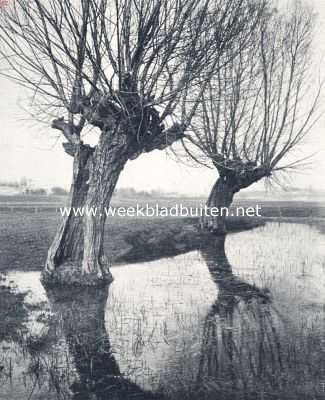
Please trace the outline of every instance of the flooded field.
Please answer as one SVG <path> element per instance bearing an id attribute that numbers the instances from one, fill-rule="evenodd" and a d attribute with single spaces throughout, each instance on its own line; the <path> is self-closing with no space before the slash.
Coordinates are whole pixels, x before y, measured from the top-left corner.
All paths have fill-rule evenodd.
<path id="1" fill-rule="evenodd" d="M 325 235 L 308 225 L 269 223 L 254 230 L 229 235 L 225 242 L 203 243 L 200 250 L 175 257 L 151 262 L 113 267 L 112 272 L 115 280 L 108 288 L 96 289 L 46 291 L 39 282 L 40 272 L 11 271 L 6 274 L 2 283 L 6 291 L 0 316 L 0 400 L 78 399 L 82 400 L 129 399 L 325 399 Z"/>

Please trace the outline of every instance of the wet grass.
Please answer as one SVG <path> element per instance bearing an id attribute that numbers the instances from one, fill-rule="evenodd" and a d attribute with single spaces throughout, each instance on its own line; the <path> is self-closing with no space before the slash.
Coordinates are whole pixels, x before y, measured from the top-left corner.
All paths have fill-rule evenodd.
<path id="1" fill-rule="evenodd" d="M 28 323 L 29 330 L 3 352 L 5 377 L 2 381 L 1 396 L 12 380 L 14 386 L 21 385 L 20 377 L 24 376 L 25 386 L 20 386 L 22 397 L 4 397 L 13 400 L 20 400 L 32 393 L 31 399 L 69 400 L 73 398 L 104 400 L 108 398 L 119 399 L 155 399 L 158 392 L 160 398 L 171 400 L 312 400 L 324 399 L 323 385 L 325 381 L 325 291 L 324 238 L 313 228 L 303 225 L 273 223 L 254 230 L 230 235 L 226 244 L 227 259 L 217 254 L 211 266 L 208 259 L 196 252 L 180 256 L 176 259 L 135 266 L 123 266 L 114 270 L 115 280 L 109 288 L 107 306 L 105 295 L 82 293 L 80 300 L 74 292 L 55 300 L 49 295 L 50 304 L 43 304 L 43 314 L 36 308 L 30 310 L 30 315 L 37 313 L 37 324 Z M 220 267 L 221 258 L 233 268 L 227 271 L 231 279 L 222 280 L 222 274 L 212 275 L 211 269 Z"/>
<path id="2" fill-rule="evenodd" d="M 4 277 L 0 273 L 0 341 L 11 340 L 18 337 L 23 329 L 28 316 L 28 312 L 24 304 L 26 293 L 22 293 L 18 292 L 15 286 L 11 285 L 6 282 Z M 1 370 L 1 364 L 0 367 Z"/>
<path id="3" fill-rule="evenodd" d="M 26 295 L 2 280 L 0 291 L 0 398 L 11 400 L 31 399 L 66 400 L 74 398 L 106 399 L 105 389 L 118 383 L 107 378 L 108 360 L 105 356 L 112 351 L 123 376 L 117 380 L 133 395 L 140 387 L 160 393 L 168 400 L 231 400 L 308 400 L 323 399 L 325 383 L 325 286 L 324 237 L 319 234 L 325 232 L 323 220 L 297 219 L 297 224 L 271 223 L 248 232 L 253 222 L 234 220 L 231 230 L 248 230 L 228 237 L 225 250 L 236 276 L 271 295 L 271 304 L 255 300 L 245 301 L 237 293 L 228 293 L 218 302 L 219 289 L 211 280 L 204 263 L 195 253 L 184 255 L 176 261 L 166 260 L 158 264 L 117 268 L 114 272 L 115 280 L 110 289 L 106 312 L 106 331 L 92 332 L 87 325 L 91 314 L 82 304 L 72 319 L 64 318 L 65 307 L 48 313 L 49 304 L 26 304 Z M 143 254 L 136 249 L 144 248 L 148 259 L 182 253 L 198 247 L 193 220 L 168 219 L 136 220 L 115 219 L 107 227 L 107 248 L 116 262 L 140 260 Z M 0 213 L 0 268 L 24 270 L 41 268 L 58 222 L 55 213 L 18 213 Z M 92 326 L 103 328 L 104 316 L 99 314 Z M 119 385 L 119 394 L 109 393 L 116 399 L 127 398 Z M 22 390 L 14 396 L 7 389 L 16 385 Z M 153 397 L 146 390 L 141 399 Z M 72 295 L 65 309 L 71 309 Z M 73 331 L 66 332 L 66 320 Z M 78 359 L 79 365 L 80 372 L 75 369 Z"/>
<path id="4" fill-rule="evenodd" d="M 188 278 L 192 280 L 192 293 L 199 287 L 203 290 L 201 299 L 181 297 L 177 302 L 169 292 L 165 296 L 167 304 L 162 301 L 162 308 L 157 312 L 157 299 L 162 293 L 156 280 L 150 281 L 149 286 L 156 282 L 154 289 L 155 295 L 150 301 L 149 289 L 132 289 L 131 285 L 120 285 L 117 276 L 110 296 L 107 326 L 111 332 L 120 363 L 125 365 L 127 373 L 140 382 L 144 379 L 156 385 L 169 399 L 230 399 L 298 399 L 324 399 L 325 367 L 325 314 L 324 237 L 320 237 L 314 229 L 298 225 L 273 225 L 232 236 L 228 245 L 229 255 L 236 275 L 270 293 L 271 304 L 254 300 L 246 302 L 235 293 L 229 293 L 206 312 L 203 304 L 211 289 L 207 283 L 192 275 L 195 270 L 202 276 L 205 270 L 190 268 Z M 195 262 L 195 257 L 187 255 L 184 259 L 184 268 Z M 147 300 L 146 307 L 133 301 L 139 297 Z M 132 283 L 136 288 L 141 279 L 132 275 Z M 157 369 L 157 363 L 152 367 L 152 361 L 156 357 L 162 365 Z M 168 285 L 173 288 L 174 278 L 170 276 Z M 160 284 L 165 285 L 165 278 L 161 277 Z M 165 317 L 154 316 L 162 312 Z M 189 286 L 184 282 L 183 291 Z"/>
<path id="5" fill-rule="evenodd" d="M 67 337 L 62 331 L 62 321 L 55 319 L 55 333 L 44 330 L 37 335 L 24 336 L 24 341 L 5 347 L 2 351 L 2 364 L 0 397 L 8 385 L 18 385 L 22 377 L 25 383 L 20 390 L 24 397 L 6 397 L 10 400 L 26 398 L 37 399 L 41 398 L 61 400 L 73 398 L 73 394 L 79 398 L 106 399 L 100 391 L 109 390 L 114 399 L 155 399 L 156 395 L 148 396 L 148 381 L 153 389 L 150 393 L 159 393 L 159 398 L 171 400 L 213 399 L 228 400 L 322 399 L 322 390 L 324 358 L 325 354 L 315 320 L 315 326 L 308 326 L 302 322 L 302 328 L 295 332 L 285 330 L 282 322 L 275 322 L 266 317 L 270 311 L 254 301 L 247 305 L 239 305 L 234 315 L 235 327 L 224 325 L 220 333 L 217 332 L 223 322 L 218 315 L 210 316 L 207 322 L 210 329 L 209 335 L 201 329 L 202 315 L 193 316 L 177 315 L 178 341 L 173 336 L 173 331 L 169 332 L 167 323 L 155 327 L 155 331 L 147 332 L 148 321 L 146 311 L 136 317 L 135 327 L 125 339 L 131 342 L 130 352 L 123 354 L 122 348 L 115 341 L 113 352 L 128 363 L 128 368 L 123 368 L 123 386 L 135 381 L 130 390 L 128 398 L 123 391 L 123 398 L 115 393 L 122 388 L 114 386 L 108 381 L 110 366 L 106 360 L 101 361 L 100 354 L 109 352 L 105 337 L 96 337 L 90 331 L 86 341 L 76 333 Z M 164 364 L 158 372 L 151 369 L 149 364 L 141 362 L 149 348 L 157 349 L 162 346 L 156 342 L 157 334 L 171 357 L 169 365 Z M 109 334 L 117 331 L 124 316 L 116 307 L 115 322 L 107 326 Z M 80 327 L 85 316 L 78 314 L 79 320 L 75 325 Z M 71 343 L 78 346 L 79 353 L 72 353 Z M 224 341 L 217 335 L 221 334 L 228 339 Z M 231 343 L 233 354 L 229 354 L 229 344 Z M 238 329 L 238 326 L 247 326 L 246 330 Z M 230 333 L 233 334 L 229 343 Z"/>

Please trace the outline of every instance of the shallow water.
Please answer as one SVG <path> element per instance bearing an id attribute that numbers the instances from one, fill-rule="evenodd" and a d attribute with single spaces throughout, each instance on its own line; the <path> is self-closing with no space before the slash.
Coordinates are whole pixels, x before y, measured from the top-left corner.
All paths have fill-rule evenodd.
<path id="1" fill-rule="evenodd" d="M 12 281 L 16 287 L 11 296 L 26 292 L 20 324 L 14 325 L 10 335 L 2 335 L 0 363 L 0 399 L 8 400 L 39 399 L 150 399 L 158 397 L 176 399 L 244 399 L 325 398 L 325 236 L 306 225 L 269 223 L 264 227 L 249 231 L 229 235 L 225 243 L 202 244 L 201 250 L 172 258 L 134 265 L 126 265 L 113 268 L 114 281 L 109 288 L 97 290 L 46 292 L 39 281 L 39 272 L 12 272 L 7 275 L 7 281 Z"/>

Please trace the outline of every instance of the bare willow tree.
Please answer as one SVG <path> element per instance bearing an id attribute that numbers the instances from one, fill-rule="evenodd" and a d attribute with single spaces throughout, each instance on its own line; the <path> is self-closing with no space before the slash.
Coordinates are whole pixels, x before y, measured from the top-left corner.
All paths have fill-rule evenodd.
<path id="1" fill-rule="evenodd" d="M 46 0 L 12 0 L 7 8 L 2 9 L 0 29 L 1 53 L 8 67 L 1 72 L 32 91 L 37 113 L 52 122 L 52 127 L 64 134 L 64 150 L 74 158 L 73 175 L 70 197 L 70 207 L 96 207 L 96 215 L 87 212 L 81 218 L 71 214 L 65 218 L 50 249 L 43 277 L 43 282 L 80 283 L 90 284 L 111 280 L 107 258 L 104 254 L 103 237 L 106 216 L 104 208 L 108 206 L 121 171 L 128 160 L 134 159 L 143 153 L 165 148 L 183 137 L 198 106 L 198 101 L 210 79 L 220 68 L 219 58 L 235 44 L 239 38 L 243 46 L 248 41 L 264 8 L 264 1 L 240 0 Z M 100 136 L 95 147 L 84 142 L 83 131 L 88 126 L 96 127 Z M 189 96 L 191 96 L 191 106 L 183 107 Z"/>
<path id="2" fill-rule="evenodd" d="M 321 91 L 321 83 L 313 87 L 311 65 L 311 50 L 314 15 L 310 10 L 297 3 L 285 12 L 274 9 L 270 9 L 261 20 L 249 47 L 235 49 L 238 55 L 233 58 L 232 49 L 227 49 L 223 55 L 226 59 L 224 68 L 219 68 L 202 95 L 197 114 L 192 122 L 192 131 L 186 135 L 185 148 L 196 161 L 206 164 L 211 162 L 218 172 L 218 178 L 213 187 L 207 202 L 207 207 L 218 207 L 219 216 L 204 218 L 203 226 L 218 234 L 225 235 L 227 210 L 230 206 L 236 193 L 265 178 L 274 177 L 278 171 L 288 171 L 303 165 L 305 160 L 295 152 L 305 144 L 304 139 L 317 119 L 316 113 Z M 193 148 L 193 143 L 200 151 L 200 155 Z"/>

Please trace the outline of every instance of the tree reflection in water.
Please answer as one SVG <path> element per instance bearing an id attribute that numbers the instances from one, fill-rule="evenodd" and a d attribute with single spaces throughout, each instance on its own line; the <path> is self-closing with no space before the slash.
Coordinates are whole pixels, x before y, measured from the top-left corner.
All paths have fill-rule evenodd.
<path id="1" fill-rule="evenodd" d="M 126 284 L 98 289 L 65 289 L 47 290 L 48 302 L 44 293 L 44 301 L 38 305 L 24 303 L 24 296 L 19 299 L 16 292 L 4 293 L 8 303 L 8 310 L 3 315 L 12 307 L 15 316 L 20 309 L 21 320 L 4 326 L 8 328 L 2 336 L 0 359 L 0 399 L 9 400 L 35 399 L 58 400 L 88 400 L 157 399 L 162 392 L 169 400 L 288 399 L 323 399 L 324 366 L 325 354 L 324 345 L 323 314 L 310 308 L 301 308 L 296 299 L 296 294 L 290 284 L 284 294 L 277 286 L 283 275 L 272 281 L 272 293 L 235 274 L 226 256 L 224 239 L 202 246 L 203 262 L 192 254 L 185 258 L 171 260 L 172 266 L 162 261 L 156 270 L 152 265 L 135 271 L 138 281 L 132 281 L 131 269 L 122 269 L 129 273 Z M 141 353 L 132 345 L 141 339 Z M 161 286 L 153 285 L 162 273 Z M 35 294 L 40 289 L 36 285 Z"/>
<path id="2" fill-rule="evenodd" d="M 266 397 L 278 392 L 285 377 L 285 365 L 282 354 L 278 329 L 282 325 L 272 304 L 272 299 L 267 289 L 261 289 L 245 281 L 233 274 L 231 266 L 225 253 L 225 238 L 219 238 L 214 242 L 202 247 L 201 252 L 210 272 L 212 278 L 218 289 L 217 299 L 210 309 L 206 317 L 203 329 L 203 340 L 199 364 L 197 388 L 203 398 L 213 398 L 217 392 L 224 398 L 254 398 L 264 393 Z"/>
<path id="3" fill-rule="evenodd" d="M 108 334 L 105 328 L 105 311 L 108 293 L 108 287 L 103 288 L 71 289 L 63 289 L 47 290 L 47 294 L 51 304 L 52 310 L 60 323 L 78 374 L 79 378 L 72 386 L 73 399 L 77 400 L 132 399 L 157 399 L 161 397 L 152 393 L 144 391 L 135 384 L 122 376 L 118 365 L 112 353 Z"/>

